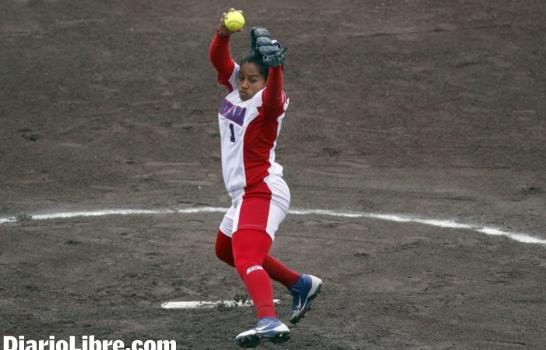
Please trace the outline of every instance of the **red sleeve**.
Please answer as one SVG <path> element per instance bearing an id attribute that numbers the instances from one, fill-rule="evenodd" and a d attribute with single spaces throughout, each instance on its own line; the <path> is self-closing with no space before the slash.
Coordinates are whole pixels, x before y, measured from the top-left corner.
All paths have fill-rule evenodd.
<path id="1" fill-rule="evenodd" d="M 209 58 L 218 73 L 218 83 L 225 85 L 231 92 L 233 88 L 229 82 L 229 80 L 233 72 L 235 65 L 235 63 L 230 54 L 229 44 L 230 42 L 230 36 L 221 36 L 216 33 L 211 42 L 209 49 Z"/>
<path id="2" fill-rule="evenodd" d="M 276 67 L 269 67 L 269 73 L 265 89 L 262 96 L 263 106 L 266 117 L 277 118 L 283 113 L 284 109 L 284 105 L 286 97 L 283 91 L 283 74 L 281 66 Z"/>

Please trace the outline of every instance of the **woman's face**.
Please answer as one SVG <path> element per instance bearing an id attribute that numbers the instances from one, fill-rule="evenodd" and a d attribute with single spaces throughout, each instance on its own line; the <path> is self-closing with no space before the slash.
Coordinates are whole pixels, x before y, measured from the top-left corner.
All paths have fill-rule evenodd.
<path id="1" fill-rule="evenodd" d="M 266 81 L 264 77 L 260 74 L 259 67 L 255 63 L 249 62 L 244 62 L 240 67 L 240 68 L 237 80 L 237 86 L 241 99 L 241 100 L 245 101 L 253 97 L 255 94 L 266 86 Z"/>

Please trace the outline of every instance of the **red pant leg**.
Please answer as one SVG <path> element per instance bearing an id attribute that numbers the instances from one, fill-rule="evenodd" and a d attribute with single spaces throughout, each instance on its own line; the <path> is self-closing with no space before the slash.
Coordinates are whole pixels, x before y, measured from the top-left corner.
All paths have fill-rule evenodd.
<path id="1" fill-rule="evenodd" d="M 235 267 L 232 250 L 232 239 L 223 233 L 219 230 L 217 234 L 216 242 L 215 247 L 216 256 L 230 266 Z"/>
<path id="2" fill-rule="evenodd" d="M 299 278 L 300 274 L 290 269 L 280 261 L 271 255 L 267 255 L 264 260 L 262 265 L 265 270 L 269 274 L 270 278 L 282 284 L 287 288 L 289 288 L 294 285 Z M 232 239 L 218 230 L 215 246 L 216 256 L 221 260 L 230 266 L 235 267 L 232 250 Z"/>
<path id="3" fill-rule="evenodd" d="M 276 317 L 275 308 L 273 302 L 273 294 L 271 280 L 269 276 L 262 266 L 265 258 L 267 256 L 272 243 L 270 236 L 264 231 L 250 230 L 238 230 L 233 236 L 232 243 L 235 266 L 247 288 L 249 294 L 254 303 L 258 318 L 261 319 L 265 317 Z"/>

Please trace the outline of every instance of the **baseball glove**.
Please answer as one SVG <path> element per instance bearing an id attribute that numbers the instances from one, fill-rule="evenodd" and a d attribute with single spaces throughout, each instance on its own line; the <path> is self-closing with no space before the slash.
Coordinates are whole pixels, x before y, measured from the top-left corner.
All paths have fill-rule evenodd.
<path id="1" fill-rule="evenodd" d="M 257 42 L 259 38 L 267 38 L 271 39 L 270 33 L 269 32 L 266 28 L 262 27 L 252 27 L 251 31 L 250 32 L 251 41 L 250 46 L 250 51 L 252 55 L 256 55 L 259 53 L 257 47 Z"/>
<path id="2" fill-rule="evenodd" d="M 284 61 L 285 57 L 285 53 L 287 49 L 282 46 L 277 40 L 272 40 L 269 38 L 263 37 L 257 38 L 257 48 L 262 57 L 262 61 L 266 66 L 275 67 L 282 65 Z"/>

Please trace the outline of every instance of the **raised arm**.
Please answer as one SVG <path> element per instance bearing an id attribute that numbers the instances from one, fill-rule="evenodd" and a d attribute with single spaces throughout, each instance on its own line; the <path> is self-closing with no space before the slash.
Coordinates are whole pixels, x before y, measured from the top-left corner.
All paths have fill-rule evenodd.
<path id="1" fill-rule="evenodd" d="M 235 67 L 235 63 L 230 54 L 230 50 L 229 46 L 230 42 L 230 35 L 222 35 L 218 32 L 216 32 L 209 47 L 209 58 L 218 73 L 218 82 L 226 86 L 230 91 L 234 90 L 229 81 Z"/>
<path id="2" fill-rule="evenodd" d="M 266 117 L 276 118 L 282 114 L 284 110 L 284 104 L 286 100 L 286 96 L 283 91 L 283 75 L 282 66 L 278 66 L 269 68 L 269 73 L 265 89 L 262 96 L 263 106 Z"/>
<path id="3" fill-rule="evenodd" d="M 283 70 L 282 65 L 284 61 L 286 49 L 276 40 L 271 39 L 267 30 L 259 28 L 255 29 L 257 34 L 262 34 L 255 39 L 256 48 L 262 56 L 262 61 L 264 65 L 269 66 L 268 76 L 265 89 L 262 95 L 262 101 L 264 110 L 266 117 L 277 118 L 284 112 L 284 105 L 287 98 L 283 91 Z"/>

